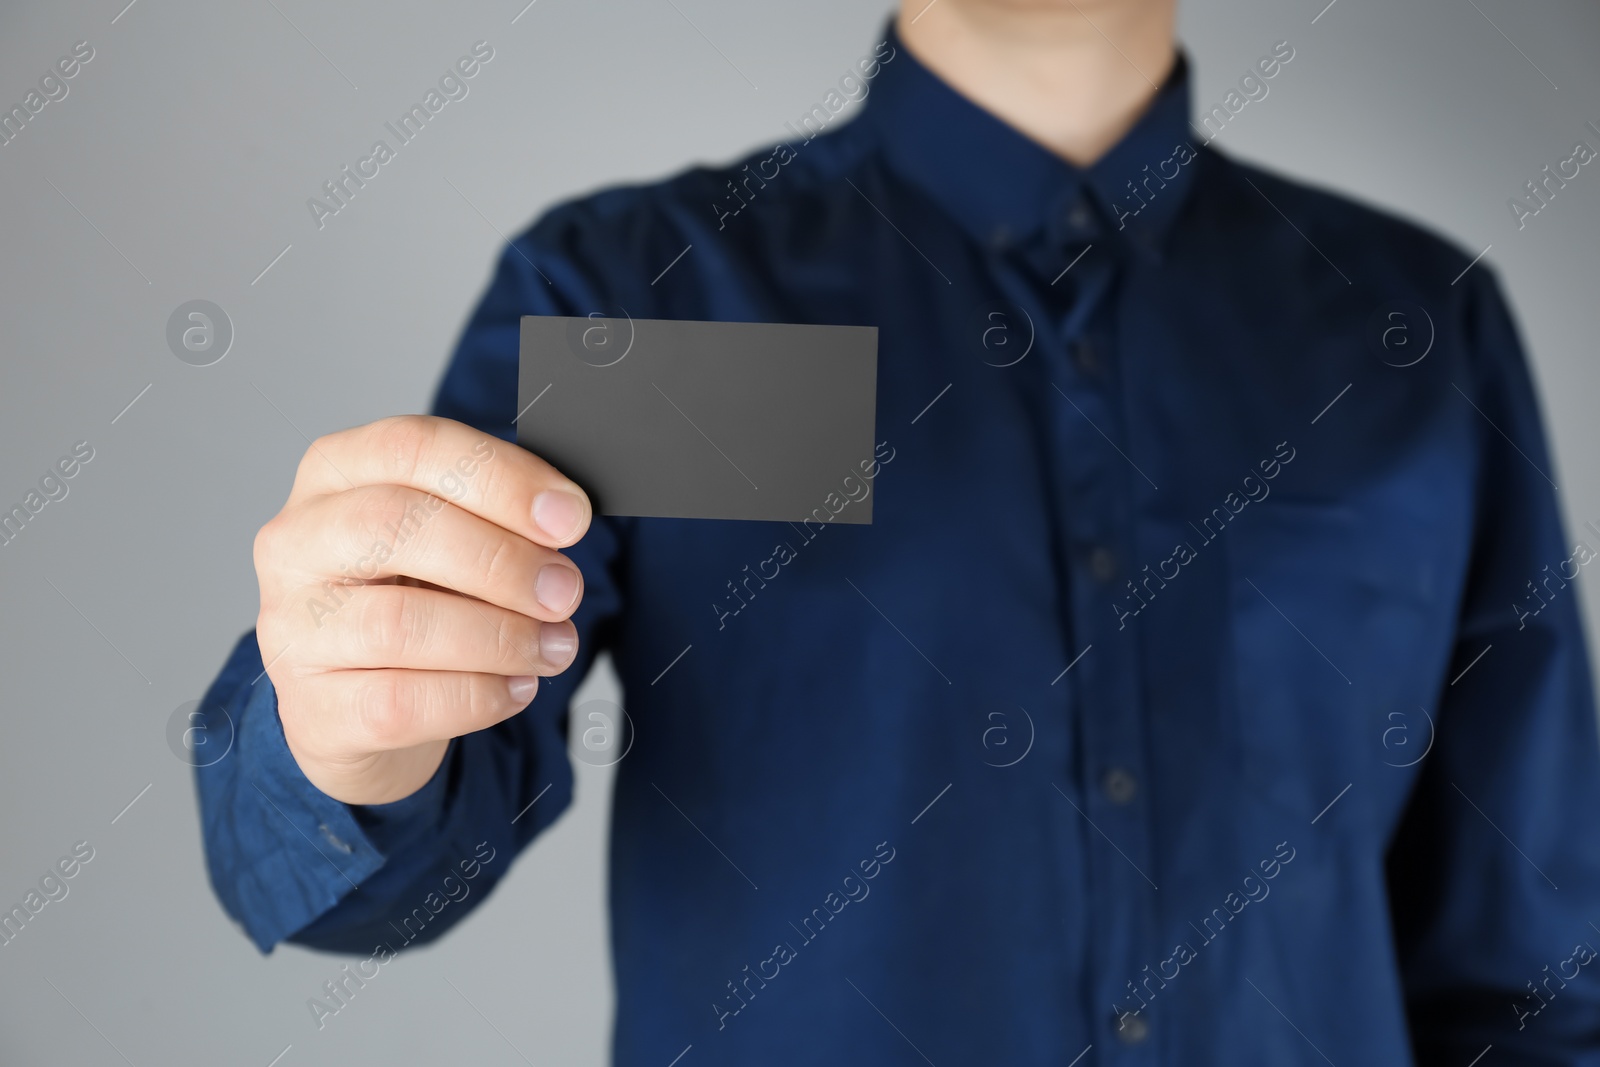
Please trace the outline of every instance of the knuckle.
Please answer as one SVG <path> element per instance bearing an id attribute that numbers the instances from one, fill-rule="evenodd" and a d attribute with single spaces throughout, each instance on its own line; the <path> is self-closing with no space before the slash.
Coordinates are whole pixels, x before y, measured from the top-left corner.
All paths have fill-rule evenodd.
<path id="1" fill-rule="evenodd" d="M 298 463 L 294 480 L 297 487 L 304 483 L 313 481 L 318 473 L 326 470 L 330 462 L 329 457 L 342 451 L 347 431 L 338 431 L 322 435 L 312 440 Z"/>
<path id="2" fill-rule="evenodd" d="M 363 533 L 373 533 L 382 529 L 397 529 L 405 523 L 418 505 L 412 490 L 400 485 L 387 484 L 369 487 L 364 495 L 363 518 L 371 527 Z"/>
<path id="3" fill-rule="evenodd" d="M 420 472 L 437 437 L 437 427 L 433 420 L 420 415 L 403 415 L 381 420 L 374 424 L 374 446 L 385 465 L 398 479 L 405 481 L 413 480 Z"/>
<path id="4" fill-rule="evenodd" d="M 256 632 L 258 645 L 264 657 L 269 659 L 273 652 L 283 649 L 291 639 L 291 635 L 285 632 L 289 628 L 282 616 L 282 611 L 270 610 L 264 605 L 258 614 L 256 622 Z"/>
<path id="5" fill-rule="evenodd" d="M 509 537 L 498 536 L 487 539 L 479 545 L 479 557 L 474 573 L 486 590 L 504 587 L 513 577 L 520 563 L 520 555 L 516 550 L 515 542 Z"/>
<path id="6" fill-rule="evenodd" d="M 415 510 L 418 506 L 409 490 L 399 485 L 387 484 L 363 487 L 344 494 L 346 509 L 342 517 L 343 549 L 354 557 L 365 559 L 376 556 L 384 557 L 371 562 L 382 563 L 401 545 L 399 534 L 408 529 L 408 523 L 416 523 Z"/>
<path id="7" fill-rule="evenodd" d="M 253 540 L 252 551 L 253 563 L 259 577 L 277 564 L 279 547 L 281 543 L 281 525 L 278 517 L 274 517 L 259 528 Z"/>
<path id="8" fill-rule="evenodd" d="M 302 459 L 311 459 L 332 449 L 337 448 L 349 431 L 341 430 L 320 435 L 311 441 Z"/>
<path id="9" fill-rule="evenodd" d="M 269 593 L 264 587 L 255 623 L 257 641 L 264 665 L 271 668 L 268 672 L 274 679 L 291 674 L 296 663 L 303 660 L 303 649 L 297 648 L 297 639 L 305 632 L 307 616 L 301 612 L 302 593 L 299 589 Z"/>
<path id="10" fill-rule="evenodd" d="M 416 644 L 414 634 L 419 622 L 419 609 L 413 597 L 401 586 L 372 586 L 364 598 L 353 638 L 357 652 L 369 661 L 391 666 L 403 666 Z"/>
<path id="11" fill-rule="evenodd" d="M 292 676 L 292 658 L 279 629 L 279 625 L 275 617 L 263 612 L 257 619 L 255 630 L 258 647 L 264 663 L 264 673 L 268 674 L 274 686 L 277 688 L 280 678 Z"/>
<path id="12" fill-rule="evenodd" d="M 458 704 L 467 715 L 461 733 L 474 732 L 494 724 L 503 717 L 510 703 L 504 684 L 496 676 L 463 676 L 461 683 L 464 691 Z"/>
<path id="13" fill-rule="evenodd" d="M 424 699 L 419 683 L 396 672 L 382 672 L 358 682 L 351 704 L 356 730 L 376 748 L 396 747 L 407 736 L 417 719 Z"/>
<path id="14" fill-rule="evenodd" d="M 503 667 L 512 668 L 518 674 L 535 673 L 534 668 L 537 664 L 536 650 L 538 646 L 537 623 L 521 617 L 496 628 L 497 637 L 495 653 L 496 662 Z"/>
<path id="15" fill-rule="evenodd" d="M 287 680 L 280 684 L 275 680 L 279 717 L 286 740 L 294 747 L 302 747 L 314 740 L 325 720 L 319 720 L 314 713 L 308 713 L 308 708 L 315 706 L 315 701 L 309 697 L 304 687 L 298 682 Z"/>
<path id="16" fill-rule="evenodd" d="M 470 488 L 466 491 L 474 492 L 482 500 L 500 502 L 502 498 L 513 499 L 520 493 L 531 499 L 526 487 L 520 484 L 509 463 L 498 464 L 485 462 L 477 467 L 467 484 Z"/>

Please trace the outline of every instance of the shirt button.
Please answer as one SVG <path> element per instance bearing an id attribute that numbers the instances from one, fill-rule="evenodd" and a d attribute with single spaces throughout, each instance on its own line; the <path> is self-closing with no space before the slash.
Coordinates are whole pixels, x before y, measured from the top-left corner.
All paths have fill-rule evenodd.
<path id="1" fill-rule="evenodd" d="M 1115 557 L 1111 551 L 1103 547 L 1097 547 L 1091 552 L 1088 562 L 1090 572 L 1095 580 L 1103 583 L 1108 582 L 1115 577 L 1117 568 Z"/>
<path id="2" fill-rule="evenodd" d="M 1116 1024 L 1116 1034 L 1120 1042 L 1126 1045 L 1137 1045 L 1142 1043 L 1148 1038 L 1150 1026 L 1140 1015 L 1129 1015 L 1121 1018 Z"/>
<path id="3" fill-rule="evenodd" d="M 1101 367 L 1098 346 L 1091 340 L 1087 338 L 1079 338 L 1073 344 L 1072 358 L 1077 368 L 1085 377 L 1098 377 Z"/>
<path id="4" fill-rule="evenodd" d="M 327 824 L 320 824 L 319 829 L 327 843 L 344 854 L 349 854 L 353 851 L 353 847 L 335 835 Z"/>
<path id="5" fill-rule="evenodd" d="M 1090 228 L 1092 224 L 1092 216 L 1086 204 L 1080 201 L 1074 204 L 1067 214 L 1067 223 L 1075 231 L 1084 231 Z"/>
<path id="6" fill-rule="evenodd" d="M 1126 805 L 1135 798 L 1138 788 L 1137 781 L 1133 774 L 1122 768 L 1114 768 L 1106 772 L 1102 780 L 1102 787 L 1109 800 L 1118 805 Z"/>

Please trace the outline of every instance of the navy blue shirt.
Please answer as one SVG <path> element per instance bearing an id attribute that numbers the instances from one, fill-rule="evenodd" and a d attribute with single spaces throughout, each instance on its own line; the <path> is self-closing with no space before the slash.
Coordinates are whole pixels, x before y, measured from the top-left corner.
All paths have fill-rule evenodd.
<path id="1" fill-rule="evenodd" d="M 871 97 L 848 122 L 820 106 L 788 141 L 733 164 L 585 197 L 552 210 L 507 249 L 444 377 L 434 411 L 512 440 L 519 315 L 546 314 L 870 325 L 880 330 L 876 446 L 803 523 L 600 518 L 571 555 L 585 573 L 580 660 L 515 719 L 457 740 L 427 787 L 395 805 L 351 809 L 311 787 L 288 755 L 254 635 L 244 637 L 205 699 L 209 725 L 238 730 L 231 753 L 198 773 L 211 877 L 222 902 L 263 952 L 283 940 L 356 954 L 367 969 L 458 922 L 571 800 L 571 752 L 617 760 L 609 896 L 618 998 L 614 1061 L 659 1067 L 692 1044 L 681 1064 L 1452 1064 L 1590 1064 L 1599 1063 L 1600 753 L 1575 578 L 1600 546 L 1594 527 L 1566 537 L 1527 365 L 1491 269 L 1414 225 L 1228 159 L 1195 134 L 1182 62 L 1133 131 L 1094 166 L 1078 170 L 956 93 L 890 34 L 860 71 Z M 568 705 L 598 651 L 614 655 L 626 712 Z M 832 521 L 872 494 L 870 526 Z"/>

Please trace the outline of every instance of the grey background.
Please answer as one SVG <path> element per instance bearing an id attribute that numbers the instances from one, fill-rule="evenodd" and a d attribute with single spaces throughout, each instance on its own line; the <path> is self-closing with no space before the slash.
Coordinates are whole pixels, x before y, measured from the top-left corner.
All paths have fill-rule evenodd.
<path id="1" fill-rule="evenodd" d="M 257 608 L 250 540 L 281 504 L 307 436 L 425 406 L 444 359 L 502 243 L 553 200 L 619 180 L 643 180 L 772 141 L 878 39 L 883 3 L 738 4 L 729 0 L 539 0 L 517 18 L 523 0 L 312 4 L 305 0 L 136 0 L 6 5 L 0 16 L 0 101 L 11 105 L 78 39 L 97 54 L 15 142 L 0 148 L 0 501 L 9 507 L 77 440 L 90 440 L 96 456 L 0 556 L 0 904 L 9 909 L 78 839 L 97 855 L 0 956 L 0 1062 L 299 1065 L 371 1062 L 603 1063 L 611 1011 L 601 884 L 609 773 L 579 764 L 578 802 L 473 917 L 437 947 L 407 950 L 318 1033 L 305 1004 L 341 961 L 290 947 L 262 960 L 218 909 L 205 881 L 190 770 L 167 749 L 164 731 L 173 709 L 198 697 Z M 1276 40 L 1289 39 L 1297 56 L 1218 138 L 1219 146 L 1426 221 L 1492 262 L 1507 282 L 1529 343 L 1560 462 L 1555 474 L 1570 527 L 1600 518 L 1600 477 L 1593 465 L 1600 171 L 1591 165 L 1519 233 L 1505 201 L 1546 164 L 1562 160 L 1600 112 L 1600 9 L 1590 0 L 1340 0 L 1319 16 L 1326 0 L 1185 0 L 1181 31 L 1197 67 L 1196 109 L 1209 107 Z M 318 232 L 304 204 L 480 38 L 496 57 L 350 205 Z M 166 318 L 179 304 L 200 297 L 224 307 L 236 330 L 231 352 L 212 367 L 186 366 L 166 348 Z M 1594 578 L 1579 578 L 1588 618 L 1596 618 Z M 617 695 L 602 675 L 585 695 Z"/>

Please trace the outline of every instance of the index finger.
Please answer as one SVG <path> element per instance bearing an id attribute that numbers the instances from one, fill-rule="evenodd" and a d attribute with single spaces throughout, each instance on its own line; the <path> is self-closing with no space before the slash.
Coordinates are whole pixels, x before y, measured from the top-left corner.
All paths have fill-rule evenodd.
<path id="1" fill-rule="evenodd" d="M 593 507 L 582 489 L 544 460 L 521 448 L 460 422 L 434 416 L 406 415 L 388 418 L 324 436 L 313 443 L 300 464 L 289 500 L 290 506 L 316 495 L 334 494 L 365 485 L 403 485 L 438 496 L 501 527 L 550 548 L 564 548 L 578 541 L 589 528 Z"/>

